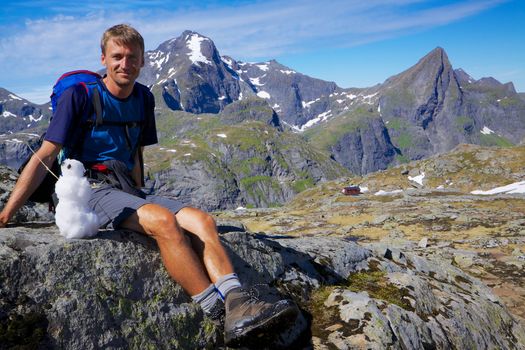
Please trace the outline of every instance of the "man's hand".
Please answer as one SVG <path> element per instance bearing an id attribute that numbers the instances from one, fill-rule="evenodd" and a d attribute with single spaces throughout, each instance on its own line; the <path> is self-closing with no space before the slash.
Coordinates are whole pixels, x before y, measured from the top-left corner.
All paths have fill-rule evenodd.
<path id="1" fill-rule="evenodd" d="M 1 213 L 0 211 L 0 228 L 2 228 L 6 227 L 9 220 L 8 214 L 7 216 L 4 212 L 3 210 Z"/>

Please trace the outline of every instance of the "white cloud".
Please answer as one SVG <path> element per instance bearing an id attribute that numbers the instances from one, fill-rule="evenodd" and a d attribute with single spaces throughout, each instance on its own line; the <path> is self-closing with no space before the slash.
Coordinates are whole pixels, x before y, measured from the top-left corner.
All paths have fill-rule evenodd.
<path id="1" fill-rule="evenodd" d="M 194 30 L 213 39 L 221 53 L 243 60 L 275 58 L 284 53 L 303 52 L 324 47 L 353 46 L 449 23 L 473 15 L 498 4 L 504 0 L 461 0 L 448 5 L 438 6 L 434 1 L 410 0 L 379 0 L 371 1 L 349 0 L 333 0 L 328 7 L 325 2 L 292 0 L 285 3 L 277 1 L 261 2 L 223 6 L 202 5 L 202 9 L 184 1 L 177 9 L 169 9 L 165 2 L 131 1 L 117 12 L 110 3 L 89 2 L 81 8 L 61 7 L 60 2 L 51 1 L 47 10 L 52 9 L 51 15 L 37 20 L 27 20 L 17 31 L 7 30 L 0 31 L 0 76 L 7 77 L 0 85 L 10 90 L 10 85 L 16 86 L 17 81 L 32 79 L 38 85 L 51 85 L 62 72 L 74 69 L 100 69 L 99 39 L 105 28 L 117 23 L 129 23 L 137 28 L 145 37 L 147 49 L 153 49 L 164 41 L 178 36 L 186 29 Z M 42 0 L 39 5 L 44 7 L 47 2 Z M 18 87 L 17 94 L 25 95 Z"/>

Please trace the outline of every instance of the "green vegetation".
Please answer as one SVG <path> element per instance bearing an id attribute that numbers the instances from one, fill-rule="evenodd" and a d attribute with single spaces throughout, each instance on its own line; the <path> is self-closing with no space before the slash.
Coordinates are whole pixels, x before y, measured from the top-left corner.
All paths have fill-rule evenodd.
<path id="1" fill-rule="evenodd" d="M 511 147 L 515 145 L 512 142 L 505 138 L 501 136 L 497 135 L 493 133 L 494 134 L 481 134 L 480 139 L 480 144 L 483 146 L 490 146 L 507 147 Z"/>
<path id="2" fill-rule="evenodd" d="M 332 286 L 323 286 L 316 290 L 310 295 L 310 299 L 308 304 L 306 307 L 313 317 L 311 326 L 312 336 L 325 336 L 329 334 L 326 328 L 335 324 L 340 320 L 339 312 L 338 308 L 334 306 L 330 307 L 326 307 L 324 303 L 330 295 L 337 287 Z"/>
<path id="3" fill-rule="evenodd" d="M 455 119 L 454 123 L 455 121 L 456 130 L 460 131 L 458 132 L 463 132 L 470 126 L 472 126 L 472 118 L 471 118 L 467 116 L 459 116 Z"/>
<path id="4" fill-rule="evenodd" d="M 406 121 L 400 118 L 395 118 L 391 120 L 386 125 L 388 129 L 394 130 L 397 131 L 404 129 L 406 129 L 409 125 Z"/>
<path id="5" fill-rule="evenodd" d="M 331 146 L 335 145 L 344 135 L 357 132 L 362 129 L 365 130 L 369 128 L 370 118 L 378 118 L 378 114 L 365 106 L 361 106 L 352 111 L 335 119 L 332 119 L 318 127 L 313 127 L 305 131 L 304 135 L 310 143 L 313 146 L 321 150 L 329 150 Z"/>
<path id="6" fill-rule="evenodd" d="M 310 178 L 306 178 L 306 179 L 297 180 L 293 182 L 292 183 L 292 187 L 294 191 L 294 192 L 298 193 L 303 191 L 307 189 L 315 186 L 315 185 L 314 181 Z"/>
<path id="7" fill-rule="evenodd" d="M 396 142 L 398 147 L 402 149 L 407 149 L 413 146 L 413 140 L 412 136 L 408 133 L 404 132 L 405 133 L 402 133 L 396 138 L 395 139 Z"/>
<path id="8" fill-rule="evenodd" d="M 402 164 L 411 162 L 410 161 L 410 160 L 407 156 L 400 154 L 396 154 L 396 159 L 397 163 Z"/>
<path id="9" fill-rule="evenodd" d="M 347 288 L 354 292 L 360 292 L 364 291 L 368 292 L 369 296 L 373 298 L 385 301 L 388 303 L 397 305 L 406 310 L 413 311 L 413 308 L 406 297 L 410 295 L 407 290 L 401 288 L 389 282 L 384 271 L 366 271 L 353 273 L 348 277 L 348 283 Z"/>

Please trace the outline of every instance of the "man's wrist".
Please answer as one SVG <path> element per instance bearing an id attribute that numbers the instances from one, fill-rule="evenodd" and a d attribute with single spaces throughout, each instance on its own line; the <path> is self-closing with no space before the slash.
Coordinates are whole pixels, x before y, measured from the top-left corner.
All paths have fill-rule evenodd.
<path id="1" fill-rule="evenodd" d="M 10 219 L 10 215 L 9 215 L 3 211 L 1 212 L 0 213 L 0 227 L 6 227 Z"/>

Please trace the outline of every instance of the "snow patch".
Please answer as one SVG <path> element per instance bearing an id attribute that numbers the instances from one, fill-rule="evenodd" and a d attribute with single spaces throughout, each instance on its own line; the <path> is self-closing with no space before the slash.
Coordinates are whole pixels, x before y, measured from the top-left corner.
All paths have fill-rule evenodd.
<path id="1" fill-rule="evenodd" d="M 265 77 L 267 75 L 263 75 L 263 76 L 255 78 L 249 78 L 250 81 L 253 85 L 258 86 L 263 86 L 264 84 L 260 82 L 260 79 Z"/>
<path id="2" fill-rule="evenodd" d="M 495 132 L 486 126 L 485 125 L 481 131 L 482 134 L 487 135 L 489 135 Z"/>
<path id="3" fill-rule="evenodd" d="M 15 95 L 11 94 L 7 95 L 12 99 L 17 100 L 21 100 L 23 99 Z"/>
<path id="4" fill-rule="evenodd" d="M 217 136 L 223 138 L 227 138 L 227 135 L 222 133 L 221 134 L 217 134 Z"/>
<path id="5" fill-rule="evenodd" d="M 222 61 L 228 65 L 228 66 L 232 67 L 233 63 L 232 59 L 224 57 L 221 57 Z"/>
<path id="6" fill-rule="evenodd" d="M 258 65 L 254 65 L 257 67 L 261 70 L 264 71 L 268 71 L 269 69 L 269 65 L 267 64 L 260 64 Z"/>
<path id="7" fill-rule="evenodd" d="M 332 117 L 331 109 L 327 111 L 320 114 L 315 118 L 310 120 L 299 128 L 300 131 L 303 131 L 307 129 L 320 122 L 325 121 L 331 117 Z"/>
<path id="8" fill-rule="evenodd" d="M 471 194 L 478 195 L 489 195 L 505 193 L 506 194 L 524 194 L 525 192 L 525 181 L 522 181 L 499 187 L 487 191 L 479 190 L 471 191 Z"/>
<path id="9" fill-rule="evenodd" d="M 399 190 L 388 191 L 380 190 L 373 195 L 380 196 L 392 195 L 396 194 L 401 193 L 404 191 L 399 189 Z"/>
<path id="10" fill-rule="evenodd" d="M 190 50 L 190 53 L 187 54 L 192 62 L 192 64 L 196 64 L 196 63 L 200 62 L 211 65 L 213 63 L 207 59 L 203 54 L 201 50 L 201 43 L 209 39 L 202 37 L 197 34 L 193 34 L 187 42 L 187 46 Z"/>
<path id="11" fill-rule="evenodd" d="M 280 70 L 280 72 L 287 75 L 296 74 L 296 72 L 292 70 Z"/>
<path id="12" fill-rule="evenodd" d="M 425 173 L 423 172 L 421 172 L 420 175 L 414 176 L 415 177 L 408 176 L 408 179 L 411 181 L 413 181 L 423 186 L 423 180 L 425 176 Z"/>
<path id="13" fill-rule="evenodd" d="M 257 97 L 258 96 L 265 99 L 270 99 L 271 97 L 271 96 L 268 92 L 264 91 L 261 91 L 257 93 Z"/>
<path id="14" fill-rule="evenodd" d="M 28 117 L 30 118 L 30 121 L 36 122 L 40 121 L 43 117 L 43 115 L 41 115 L 37 118 L 34 118 L 33 115 L 29 115 Z"/>
<path id="15" fill-rule="evenodd" d="M 14 114 L 8 111 L 4 111 L 2 114 L 2 115 L 4 118 L 11 117 L 16 117 L 14 118 L 18 117 Z"/>
<path id="16" fill-rule="evenodd" d="M 314 103 L 320 101 L 320 98 L 317 98 L 317 99 L 310 101 L 307 102 L 301 101 L 303 109 L 304 108 L 308 108 Z"/>

